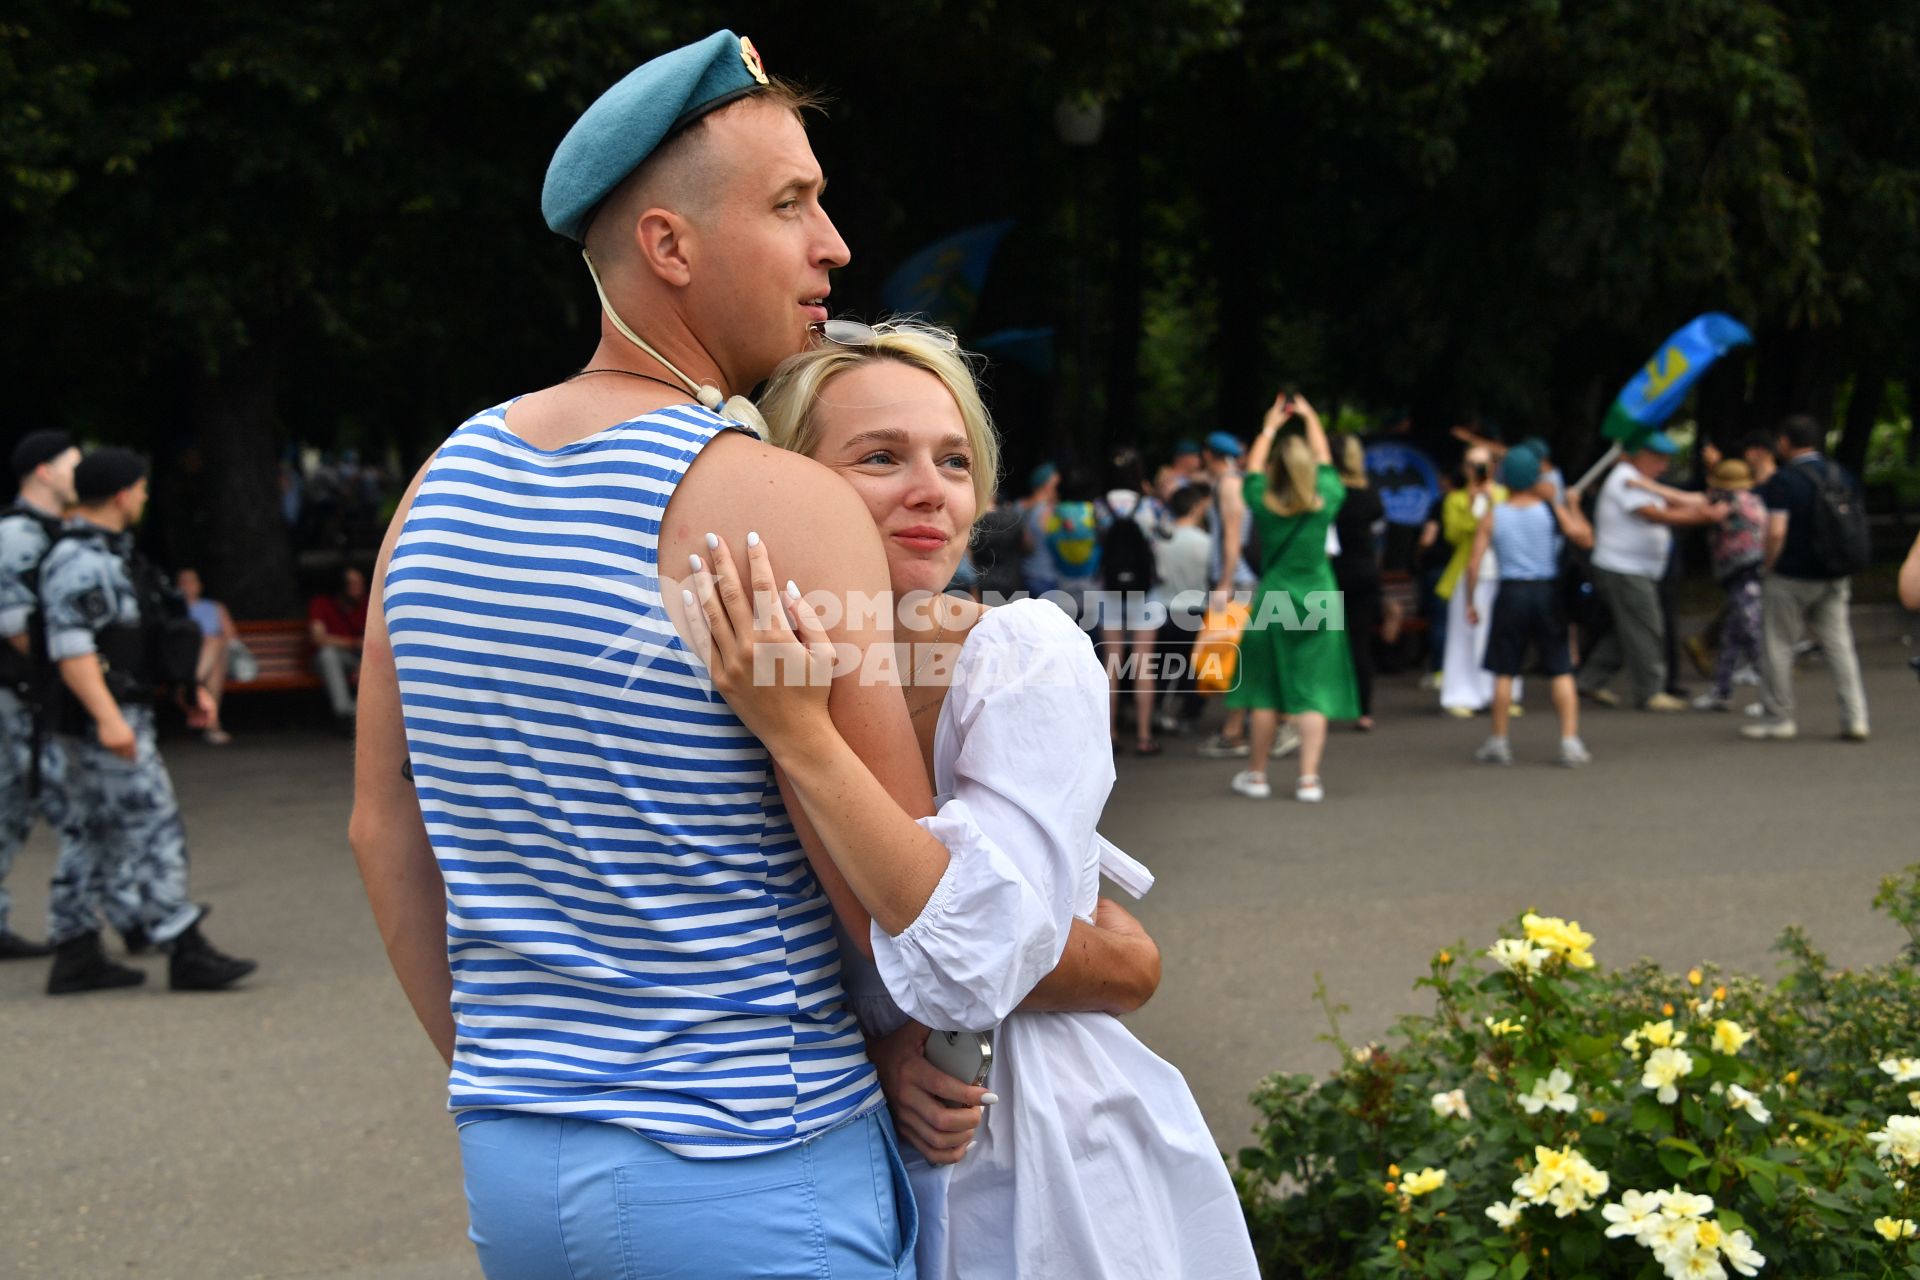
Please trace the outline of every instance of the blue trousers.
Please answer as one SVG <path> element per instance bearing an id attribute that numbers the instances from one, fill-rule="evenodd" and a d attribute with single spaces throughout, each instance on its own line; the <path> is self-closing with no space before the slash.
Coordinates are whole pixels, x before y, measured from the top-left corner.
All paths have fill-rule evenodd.
<path id="1" fill-rule="evenodd" d="M 685 1159 L 630 1130 L 611 1124 L 529 1114 L 470 1122 L 459 1128 L 472 1238 L 487 1280 L 912 1280 L 918 1217 L 888 1115 L 883 1107 L 795 1146 L 763 1154 L 717 1159 Z"/>

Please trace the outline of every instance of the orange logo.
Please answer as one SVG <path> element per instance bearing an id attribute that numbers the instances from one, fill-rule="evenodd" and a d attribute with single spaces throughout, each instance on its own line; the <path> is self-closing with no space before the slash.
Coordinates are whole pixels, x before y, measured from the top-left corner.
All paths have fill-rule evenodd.
<path id="1" fill-rule="evenodd" d="M 761 58 L 750 39 L 744 37 L 740 39 L 740 54 L 745 67 L 758 83 L 765 85 L 769 83 Z"/>

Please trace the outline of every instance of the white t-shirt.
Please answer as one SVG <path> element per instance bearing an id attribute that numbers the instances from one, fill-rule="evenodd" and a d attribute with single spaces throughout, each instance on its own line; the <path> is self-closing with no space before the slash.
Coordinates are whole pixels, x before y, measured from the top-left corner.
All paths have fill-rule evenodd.
<path id="1" fill-rule="evenodd" d="M 1629 462 L 1617 464 L 1603 483 L 1597 503 L 1593 566 L 1611 572 L 1658 579 L 1664 575 L 1672 540 L 1671 527 L 1641 518 L 1633 513 L 1645 507 L 1665 507 L 1664 500 L 1646 490 L 1630 486 L 1627 480 L 1639 474 Z"/>

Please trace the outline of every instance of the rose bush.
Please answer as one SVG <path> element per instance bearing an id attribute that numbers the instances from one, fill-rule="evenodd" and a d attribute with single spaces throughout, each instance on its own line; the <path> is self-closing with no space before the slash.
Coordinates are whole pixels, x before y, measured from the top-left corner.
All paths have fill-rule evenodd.
<path id="1" fill-rule="evenodd" d="M 1528 912 L 1488 947 L 1441 951 L 1417 986 L 1433 992 L 1434 1011 L 1401 1019 L 1383 1044 L 1346 1045 L 1324 991 L 1342 1064 L 1330 1077 L 1275 1074 L 1256 1091 L 1259 1144 L 1239 1153 L 1235 1176 L 1267 1275 L 1315 1277 L 1421 1276 L 1471 1280 L 1772 1277 L 1920 1277 L 1920 863 L 1885 881 L 1874 903 L 1903 925 L 1912 941 L 1895 961 L 1859 970 L 1835 969 L 1797 928 L 1781 935 L 1788 975 L 1776 982 L 1723 973 L 1708 963 L 1676 975 L 1645 961 L 1612 971 L 1598 965 L 1595 939 L 1575 922 Z"/>

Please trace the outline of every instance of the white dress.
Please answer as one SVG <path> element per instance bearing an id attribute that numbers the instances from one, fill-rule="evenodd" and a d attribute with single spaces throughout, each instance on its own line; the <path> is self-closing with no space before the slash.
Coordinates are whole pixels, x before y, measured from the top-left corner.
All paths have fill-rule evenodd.
<path id="1" fill-rule="evenodd" d="M 1059 961 L 1073 919 L 1093 917 L 1103 843 L 1095 830 L 1115 777 L 1108 748 L 1106 676 L 1087 638 L 1066 615 L 1043 601 L 1025 600 L 992 609 L 977 623 L 961 650 L 934 735 L 936 814 L 920 822 L 952 852 L 952 862 L 921 915 L 897 938 L 873 927 L 874 964 L 844 945 L 844 981 L 868 1035 L 886 1035 L 908 1016 L 935 1029 L 996 1030 L 989 1088 L 1000 1100 L 987 1110 L 972 1150 L 958 1165 L 935 1167 L 905 1151 L 921 1217 L 917 1262 L 922 1280 L 1257 1280 L 1258 1269 L 1230 1177 L 1183 1077 L 1107 1014 L 1011 1012 Z"/>
<path id="2" fill-rule="evenodd" d="M 1484 668 L 1485 652 L 1488 644 L 1493 603 L 1499 588 L 1498 559 L 1490 545 L 1483 555 L 1472 603 L 1479 609 L 1480 621 L 1476 626 L 1468 623 L 1466 613 L 1468 598 L 1465 573 L 1461 575 L 1448 602 L 1448 627 L 1442 667 L 1441 706 L 1449 709 L 1460 708 L 1478 712 L 1486 709 L 1492 701 L 1495 676 Z M 1491 507 L 1491 499 L 1484 495 L 1475 497 L 1473 513 L 1480 520 Z M 1515 704 L 1519 704 L 1523 694 L 1523 680 L 1515 678 L 1512 697 Z"/>

